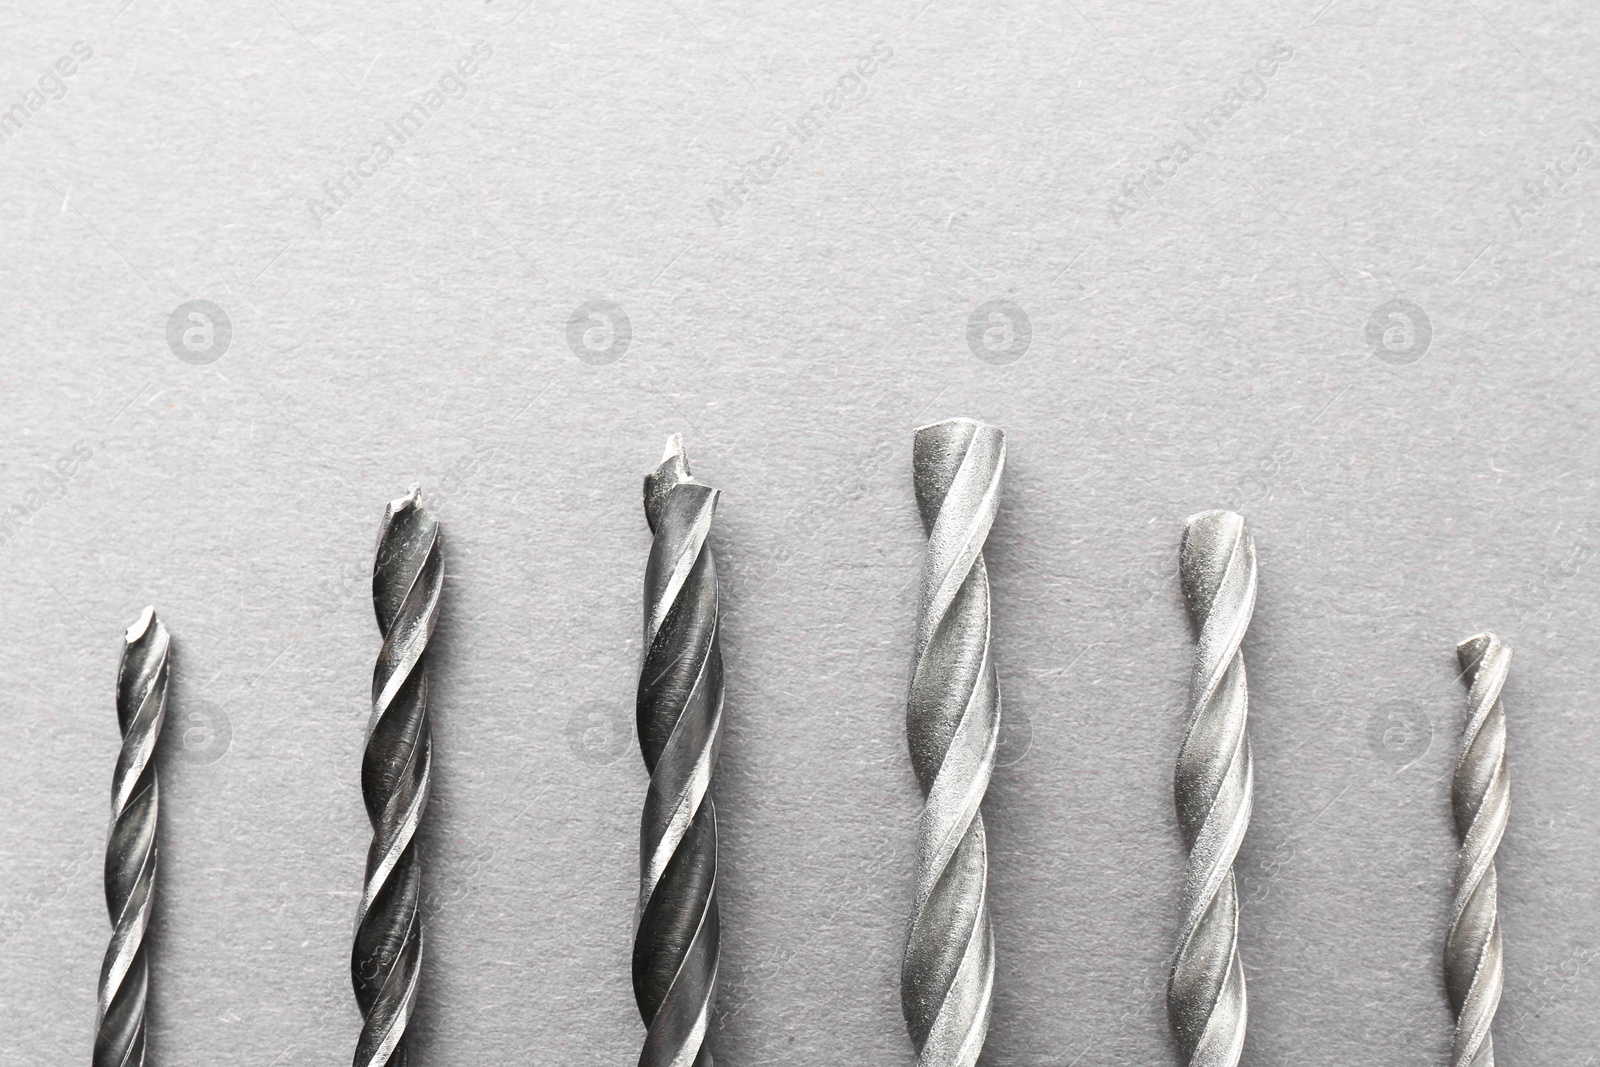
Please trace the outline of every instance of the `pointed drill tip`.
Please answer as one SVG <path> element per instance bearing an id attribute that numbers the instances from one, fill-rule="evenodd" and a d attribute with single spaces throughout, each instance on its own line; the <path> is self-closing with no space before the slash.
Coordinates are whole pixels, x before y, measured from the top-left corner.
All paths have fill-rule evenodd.
<path id="1" fill-rule="evenodd" d="M 674 484 L 693 481 L 687 460 L 686 451 L 681 433 L 674 433 L 668 437 L 661 459 L 656 466 L 647 475 L 647 480 L 659 483 L 669 488 Z"/>
<path id="2" fill-rule="evenodd" d="M 648 525 L 653 532 L 667 498 L 674 486 L 685 484 L 698 484 L 690 472 L 681 434 L 673 434 L 667 440 L 662 459 L 644 478 L 644 503 Z"/>

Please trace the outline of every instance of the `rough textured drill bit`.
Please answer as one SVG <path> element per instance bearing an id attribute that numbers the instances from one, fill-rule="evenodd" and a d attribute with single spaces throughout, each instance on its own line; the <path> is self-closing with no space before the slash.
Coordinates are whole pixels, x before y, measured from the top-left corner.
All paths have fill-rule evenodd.
<path id="1" fill-rule="evenodd" d="M 1169 1019 L 1187 1064 L 1191 1067 L 1235 1067 L 1241 1056 L 1247 1025 L 1246 987 L 1237 945 L 1238 898 L 1233 863 L 1246 832 L 1252 811 L 1253 771 L 1247 728 L 1248 696 L 1241 644 L 1252 617 L 1257 588 L 1256 551 L 1245 520 L 1235 513 L 1218 510 L 1195 515 L 1186 524 L 1180 552 L 1180 577 L 1186 604 L 1197 635 L 1190 682 L 1188 728 L 1176 763 L 1175 792 L 1177 814 L 1189 853 L 1181 900 L 1182 916 L 1178 948 L 1168 986 Z"/>
<path id="2" fill-rule="evenodd" d="M 716 894 L 717 828 L 710 787 L 720 743 L 723 699 L 723 667 L 720 651 L 717 571 L 707 540 L 719 494 L 691 477 L 680 437 L 671 437 L 660 465 L 644 479 L 644 507 L 653 538 L 645 576 L 643 653 L 637 695 L 637 725 L 642 756 L 651 777 L 641 822 L 640 886 L 632 970 L 637 1005 L 648 1031 L 639 1059 L 640 1067 L 711 1067 L 713 1059 L 706 1037 L 718 977 L 720 929 Z"/>
<path id="3" fill-rule="evenodd" d="M 913 476 L 919 510 L 929 537 L 921 579 L 912 674 L 907 706 L 907 734 L 913 768 L 927 799 L 918 820 L 914 903 L 902 965 L 902 1009 L 920 1067 L 969 1067 L 976 1063 L 988 1031 L 994 970 L 993 941 L 987 902 L 987 855 L 984 823 L 980 810 L 992 773 L 1000 720 L 1000 696 L 990 648 L 990 588 L 982 551 L 998 507 L 1006 451 L 1003 431 L 968 419 L 951 419 L 916 430 L 913 448 Z"/>
<path id="4" fill-rule="evenodd" d="M 1486 632 L 1466 639 L 1457 646 L 1458 660 L 1469 688 L 1469 711 L 1452 783 L 1452 803 L 1455 823 L 1461 842 L 1455 876 L 1453 919 L 1445 944 L 1444 967 L 1448 995 L 1457 1019 L 1451 1058 L 1452 1067 L 1494 1067 L 1492 1027 L 1503 985 L 1502 939 L 1498 915 L 1495 857 L 1506 826 L 1509 806 L 1509 786 L 1505 763 L 1505 719 L 1501 697 L 1512 653 L 1495 635 Z"/>
<path id="5" fill-rule="evenodd" d="M 414 485 L 408 495 L 388 504 L 379 534 L 372 579 L 374 609 L 383 640 L 373 674 L 372 703 L 362 767 L 362 792 L 373 831 L 351 957 L 352 984 L 364 1019 L 353 1060 L 355 1067 L 404 1067 L 406 1031 L 416 997 L 423 947 L 420 911 L 420 865 L 414 838 L 428 798 L 431 767 L 431 736 L 427 708 L 426 650 L 438 616 L 443 575 L 438 524 L 420 504 L 420 491 Z"/>
<path id="6" fill-rule="evenodd" d="M 153 905 L 158 856 L 157 835 L 159 795 L 154 753 L 164 720 L 169 678 L 170 637 L 149 606 L 127 631 L 117 684 L 116 709 L 123 743 L 113 776 L 110 828 L 104 866 L 104 888 L 113 931 L 105 954 L 98 986 L 97 1025 L 93 1059 L 94 1067 L 141 1067 L 145 1063 L 148 968 L 145 940 Z"/>

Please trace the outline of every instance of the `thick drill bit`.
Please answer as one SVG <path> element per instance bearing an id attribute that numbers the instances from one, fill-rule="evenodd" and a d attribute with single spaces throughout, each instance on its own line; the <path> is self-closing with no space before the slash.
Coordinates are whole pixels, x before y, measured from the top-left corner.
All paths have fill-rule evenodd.
<path id="1" fill-rule="evenodd" d="M 999 729 L 1000 699 L 994 663 L 990 655 L 990 595 L 983 548 L 997 511 L 1006 455 L 1004 431 L 969 419 L 952 419 L 917 429 L 913 447 L 914 487 L 928 542 L 921 578 L 912 674 L 907 704 L 907 732 L 912 765 L 927 799 L 918 820 L 914 902 L 902 965 L 902 1009 L 920 1067 L 970 1067 L 977 1061 L 988 1031 L 994 970 L 993 941 L 987 902 L 987 849 L 981 805 L 991 777 Z"/>
<path id="2" fill-rule="evenodd" d="M 1452 1067 L 1494 1067 L 1492 1027 L 1503 985 L 1502 939 L 1497 906 L 1496 854 L 1506 826 L 1509 806 L 1509 786 L 1505 763 L 1505 719 L 1501 697 L 1512 653 L 1494 634 L 1484 633 L 1467 638 L 1457 646 L 1458 660 L 1469 688 L 1469 711 L 1452 783 L 1452 808 L 1461 844 L 1456 868 L 1453 918 L 1445 944 L 1444 967 L 1448 995 L 1457 1019 L 1451 1058 Z"/>
<path id="3" fill-rule="evenodd" d="M 1181 900 L 1182 918 L 1178 947 L 1168 986 L 1169 1019 L 1188 1067 L 1236 1067 L 1246 1035 L 1247 1009 L 1245 982 L 1237 944 L 1238 899 L 1233 864 L 1247 829 L 1252 810 L 1253 772 L 1247 729 L 1248 696 L 1241 644 L 1252 617 L 1257 588 L 1256 551 L 1245 520 L 1233 512 L 1205 511 L 1187 521 L 1179 554 L 1182 591 L 1197 637 L 1191 672 L 1188 727 L 1177 761 L 1174 789 L 1178 818 L 1189 854 Z"/>
<path id="4" fill-rule="evenodd" d="M 716 894 L 717 828 L 710 787 L 720 743 L 723 700 L 723 668 L 719 644 L 718 582 L 714 559 L 707 541 L 719 494 L 691 477 L 680 437 L 672 436 L 660 465 L 644 478 L 644 507 L 653 538 L 645 575 L 644 638 L 636 707 L 640 749 L 651 778 L 641 821 L 640 886 L 632 964 L 635 999 L 648 1032 L 638 1061 L 641 1067 L 710 1067 L 714 1061 L 706 1037 L 718 977 L 720 928 Z"/>
<path id="5" fill-rule="evenodd" d="M 157 837 L 159 795 L 154 753 L 164 720 L 169 678 L 170 636 L 149 606 L 127 631 L 117 683 L 116 708 L 123 743 L 113 776 L 110 828 L 104 866 L 104 889 L 113 931 L 105 953 L 98 987 L 97 1024 L 93 1058 L 94 1067 L 141 1067 L 145 1062 L 148 965 L 144 939 L 152 912 L 158 856 Z"/>
<path id="6" fill-rule="evenodd" d="M 443 577 L 438 526 L 422 505 L 415 485 L 406 496 L 389 503 L 379 532 L 372 579 L 374 610 L 384 640 L 375 665 L 362 771 L 363 797 L 374 833 L 368 855 L 351 957 L 352 984 L 364 1021 L 353 1058 L 354 1067 L 405 1067 L 406 1031 L 417 993 L 423 947 L 420 911 L 420 865 L 414 838 L 428 798 L 431 767 L 431 734 L 427 710 L 426 648 L 437 621 Z"/>

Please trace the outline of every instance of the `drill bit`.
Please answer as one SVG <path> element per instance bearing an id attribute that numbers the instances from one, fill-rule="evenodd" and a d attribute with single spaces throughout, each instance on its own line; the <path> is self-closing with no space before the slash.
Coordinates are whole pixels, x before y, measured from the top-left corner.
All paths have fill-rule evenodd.
<path id="1" fill-rule="evenodd" d="M 670 437 L 661 463 L 644 478 L 644 507 L 653 538 L 645 575 L 644 637 L 636 706 L 640 749 L 651 778 L 641 821 L 640 886 L 631 972 L 637 1005 L 648 1030 L 638 1062 L 643 1067 L 713 1067 L 706 1036 L 718 978 L 720 926 L 716 895 L 717 827 L 710 786 L 720 744 L 723 698 L 723 668 L 719 643 L 718 581 L 714 559 L 707 541 L 719 494 L 691 477 L 679 435 Z"/>
<path id="2" fill-rule="evenodd" d="M 406 496 L 389 503 L 379 532 L 372 578 L 374 610 L 384 640 L 375 665 L 362 771 L 362 794 L 374 833 L 367 859 L 364 886 L 358 908 L 351 960 L 352 985 L 364 1020 L 353 1059 L 354 1067 L 404 1067 L 406 1030 L 416 998 L 423 946 L 420 913 L 420 866 L 414 838 L 428 798 L 431 767 L 431 734 L 427 711 L 426 649 L 437 620 L 443 578 L 437 521 L 420 505 L 420 489 L 414 485 Z"/>
<path id="3" fill-rule="evenodd" d="M 1469 689 L 1469 712 L 1452 781 L 1452 809 L 1461 844 L 1456 868 L 1453 918 L 1445 944 L 1444 967 L 1448 996 L 1457 1018 L 1451 1057 L 1452 1067 L 1494 1067 L 1492 1028 L 1503 985 L 1502 939 L 1497 907 L 1497 875 L 1494 860 L 1508 820 L 1509 786 L 1505 763 L 1505 718 L 1501 697 L 1512 653 L 1493 633 L 1483 633 L 1465 639 L 1457 647 L 1458 660 Z"/>
<path id="4" fill-rule="evenodd" d="M 1189 854 L 1181 899 L 1182 917 L 1178 947 L 1167 988 L 1170 1022 L 1188 1067 L 1235 1067 L 1242 1053 L 1247 1023 L 1246 987 L 1237 945 L 1238 897 L 1232 865 L 1246 832 L 1252 811 L 1253 769 L 1247 730 L 1248 696 L 1241 642 L 1251 621 L 1257 590 L 1256 551 L 1247 525 L 1239 514 L 1218 510 L 1195 515 L 1187 521 L 1180 550 L 1180 579 L 1187 608 L 1197 635 L 1189 693 L 1189 722 L 1177 761 L 1174 786 L 1177 814 Z"/>
<path id="5" fill-rule="evenodd" d="M 152 912 L 158 855 L 157 834 L 159 791 L 153 756 L 164 720 L 169 678 L 170 636 L 149 606 L 127 631 L 117 683 L 116 708 L 123 743 L 113 775 L 111 817 L 104 867 L 104 889 L 113 931 L 104 956 L 98 989 L 94 1067 L 142 1067 L 145 1061 L 148 963 L 144 940 Z"/>
<path id="6" fill-rule="evenodd" d="M 972 1067 L 979 1057 L 988 1031 L 994 970 L 993 941 L 987 902 L 987 853 L 984 823 L 979 810 L 991 777 L 999 731 L 1000 697 L 990 646 L 989 582 L 982 550 L 997 512 L 1006 451 L 1004 431 L 969 419 L 951 419 L 917 429 L 913 440 L 913 474 L 916 499 L 929 538 L 921 578 L 914 654 L 906 717 L 911 762 L 926 799 L 918 821 L 914 903 L 902 964 L 902 1009 L 920 1067 Z"/>

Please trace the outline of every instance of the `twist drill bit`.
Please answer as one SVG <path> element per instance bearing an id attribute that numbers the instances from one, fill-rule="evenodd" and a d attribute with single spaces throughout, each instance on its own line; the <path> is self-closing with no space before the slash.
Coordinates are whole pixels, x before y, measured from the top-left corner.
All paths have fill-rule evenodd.
<path id="1" fill-rule="evenodd" d="M 1180 577 L 1186 604 L 1197 635 L 1189 694 L 1189 724 L 1178 757 L 1174 783 L 1177 814 L 1189 853 L 1181 901 L 1182 915 L 1178 948 L 1167 988 L 1170 1022 L 1189 1067 L 1236 1067 L 1246 1035 L 1247 1009 L 1245 982 L 1237 944 L 1238 899 L 1233 864 L 1248 826 L 1252 810 L 1253 772 L 1247 728 L 1248 696 L 1241 644 L 1252 617 L 1257 588 L 1256 551 L 1245 520 L 1233 512 L 1205 511 L 1187 521 L 1180 552 Z"/>
<path id="2" fill-rule="evenodd" d="M 632 964 L 636 1002 L 648 1031 L 638 1062 L 643 1067 L 712 1067 L 713 1057 L 705 1040 L 718 977 L 720 927 L 716 894 L 717 828 L 710 786 L 720 743 L 723 700 L 723 666 L 720 652 L 717 572 L 707 538 L 720 493 L 691 477 L 680 436 L 670 437 L 661 463 L 644 479 L 644 505 L 653 540 L 645 574 L 644 645 L 637 694 L 637 725 L 641 751 L 651 778 L 641 821 L 640 887 Z"/>
<path id="3" fill-rule="evenodd" d="M 113 776 L 111 818 L 104 868 L 104 888 L 113 931 L 105 953 L 98 988 L 94 1067 L 142 1067 L 145 1061 L 148 966 L 144 937 L 150 923 L 158 858 L 157 831 L 159 792 L 153 757 L 164 720 L 169 678 L 170 636 L 149 606 L 127 631 L 117 683 L 116 709 L 123 742 Z"/>
<path id="4" fill-rule="evenodd" d="M 1467 638 L 1457 646 L 1458 660 L 1469 688 L 1469 713 L 1452 782 L 1452 808 L 1461 844 L 1456 868 L 1453 919 L 1445 944 L 1444 967 L 1448 995 L 1457 1020 L 1452 1049 L 1451 1067 L 1494 1067 L 1492 1027 L 1503 985 L 1502 939 L 1497 906 L 1496 854 L 1506 826 L 1509 806 L 1509 786 L 1505 763 L 1505 719 L 1501 695 L 1509 669 L 1512 651 L 1490 632 Z"/>
<path id="5" fill-rule="evenodd" d="M 951 419 L 917 429 L 913 449 L 913 485 L 929 541 L 921 576 L 913 666 L 907 704 L 907 733 L 912 765 L 927 800 L 918 819 L 914 903 L 902 965 L 902 1009 L 920 1067 L 970 1067 L 977 1061 L 988 1031 L 994 970 L 993 943 L 988 907 L 986 835 L 980 808 L 992 774 L 999 727 L 1000 697 L 990 646 L 989 584 L 982 550 L 997 511 L 1006 455 L 1004 431 L 969 419 Z"/>
<path id="6" fill-rule="evenodd" d="M 354 1067 L 404 1067 L 406 1030 L 416 997 L 423 947 L 420 913 L 420 866 L 414 838 L 428 798 L 431 767 L 431 734 L 427 711 L 426 648 L 437 621 L 443 577 L 438 525 L 420 503 L 420 490 L 414 485 L 406 496 L 388 504 L 378 538 L 372 580 L 374 609 L 383 640 L 373 674 L 372 703 L 362 767 L 362 794 L 373 830 L 351 956 L 352 984 L 364 1021 L 353 1058 Z"/>

